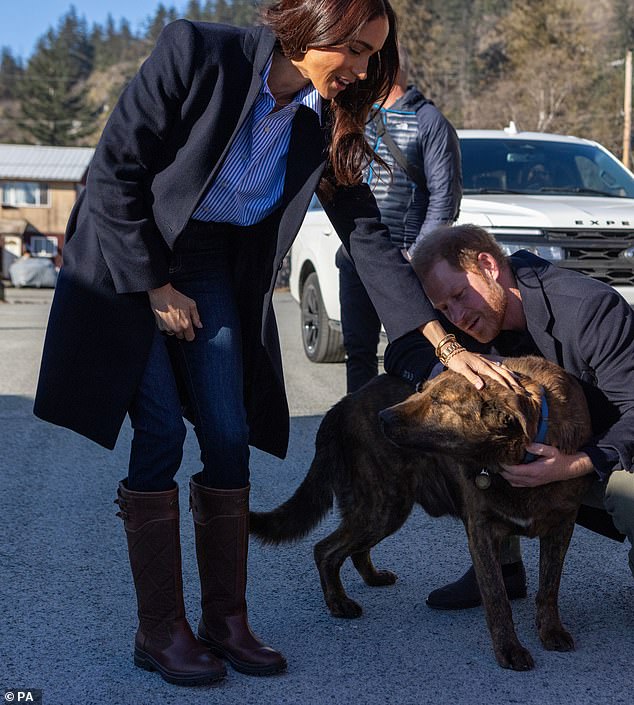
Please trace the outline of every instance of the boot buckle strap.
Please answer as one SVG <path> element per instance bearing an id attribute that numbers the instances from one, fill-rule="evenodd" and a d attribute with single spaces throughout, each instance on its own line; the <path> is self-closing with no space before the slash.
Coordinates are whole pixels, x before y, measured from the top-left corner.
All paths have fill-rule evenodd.
<path id="1" fill-rule="evenodd" d="M 116 512 L 116 516 L 124 520 L 125 521 L 129 519 L 129 515 L 127 511 L 127 504 L 123 498 L 119 497 L 112 502 L 120 507 L 120 511 Z"/>

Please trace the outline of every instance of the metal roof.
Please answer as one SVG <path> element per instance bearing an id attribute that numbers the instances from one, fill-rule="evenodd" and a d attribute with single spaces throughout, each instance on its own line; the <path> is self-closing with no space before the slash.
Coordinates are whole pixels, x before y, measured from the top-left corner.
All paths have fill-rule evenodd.
<path id="1" fill-rule="evenodd" d="M 74 147 L 65 147 L 0 144 L 0 179 L 4 179 L 81 182 L 89 165 L 94 153 L 94 148 Z"/>

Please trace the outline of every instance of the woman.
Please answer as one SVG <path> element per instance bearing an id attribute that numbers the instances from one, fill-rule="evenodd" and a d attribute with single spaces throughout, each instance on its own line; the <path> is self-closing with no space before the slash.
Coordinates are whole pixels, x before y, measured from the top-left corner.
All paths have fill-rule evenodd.
<path id="1" fill-rule="evenodd" d="M 199 684 L 224 677 L 223 658 L 242 673 L 265 675 L 285 669 L 285 657 L 256 638 L 249 628 L 245 600 L 248 533 L 249 443 L 283 458 L 288 442 L 288 416 L 275 321 L 271 304 L 276 272 L 301 224 L 312 194 L 318 189 L 326 210 L 352 257 L 391 339 L 421 326 L 434 344 L 444 335 L 410 268 L 389 241 L 370 192 L 360 184 L 361 170 L 371 155 L 362 133 L 370 105 L 388 92 L 398 67 L 394 14 L 387 0 L 279 0 L 264 10 L 264 27 L 246 29 L 177 20 L 163 31 L 153 52 L 119 99 L 97 148 L 86 185 L 69 221 L 62 269 L 50 317 L 35 407 L 36 414 L 112 448 L 127 412 L 134 430 L 127 477 L 119 485 L 118 502 L 125 526 L 139 612 L 134 662 L 176 684 Z M 185 617 L 181 575 L 177 485 L 173 478 L 181 462 L 184 436 L 181 400 L 194 424 L 201 451 L 202 470 L 191 479 L 189 488 L 203 601 L 197 641 Z"/>

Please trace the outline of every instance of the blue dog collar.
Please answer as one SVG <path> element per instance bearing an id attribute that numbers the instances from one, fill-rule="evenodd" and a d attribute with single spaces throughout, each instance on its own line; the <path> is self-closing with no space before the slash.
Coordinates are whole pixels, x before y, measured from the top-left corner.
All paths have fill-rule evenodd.
<path id="1" fill-rule="evenodd" d="M 544 443 L 545 441 L 548 430 L 548 415 L 549 411 L 546 397 L 546 393 L 543 387 L 541 387 L 541 403 L 538 430 L 535 438 L 533 442 L 538 443 Z M 527 464 L 533 462 L 538 459 L 538 456 L 527 451 L 523 460 L 523 464 Z"/>

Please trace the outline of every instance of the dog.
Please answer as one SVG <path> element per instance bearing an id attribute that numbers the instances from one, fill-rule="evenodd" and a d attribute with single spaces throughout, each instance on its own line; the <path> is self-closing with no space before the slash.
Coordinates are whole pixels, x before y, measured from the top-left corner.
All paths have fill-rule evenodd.
<path id="1" fill-rule="evenodd" d="M 573 639 L 560 622 L 558 593 L 563 564 L 581 501 L 592 480 L 590 475 L 533 488 L 514 488 L 500 475 L 501 465 L 525 462 L 526 447 L 541 430 L 544 442 L 571 454 L 591 438 L 591 425 L 587 404 L 579 383 L 558 366 L 539 357 L 506 358 L 504 365 L 515 373 L 524 391 L 521 395 L 491 380 L 479 391 L 461 375 L 447 370 L 412 393 L 412 387 L 401 379 L 382 374 L 355 393 L 346 396 L 325 415 L 317 433 L 315 455 L 307 475 L 292 497 L 271 512 L 251 512 L 250 531 L 265 543 L 277 544 L 302 538 L 314 528 L 337 500 L 341 521 L 337 529 L 313 548 L 326 604 L 334 617 L 356 618 L 362 614 L 361 606 L 347 596 L 340 579 L 340 568 L 348 556 L 368 586 L 392 585 L 398 577 L 390 571 L 376 569 L 370 557 L 370 549 L 402 526 L 417 501 L 430 516 L 453 515 L 464 523 L 497 661 L 502 667 L 525 671 L 535 666 L 530 652 L 518 641 L 498 559 L 501 539 L 512 534 L 540 538 L 540 572 L 536 621 L 541 641 L 546 649 L 564 651 L 574 649 Z"/>

